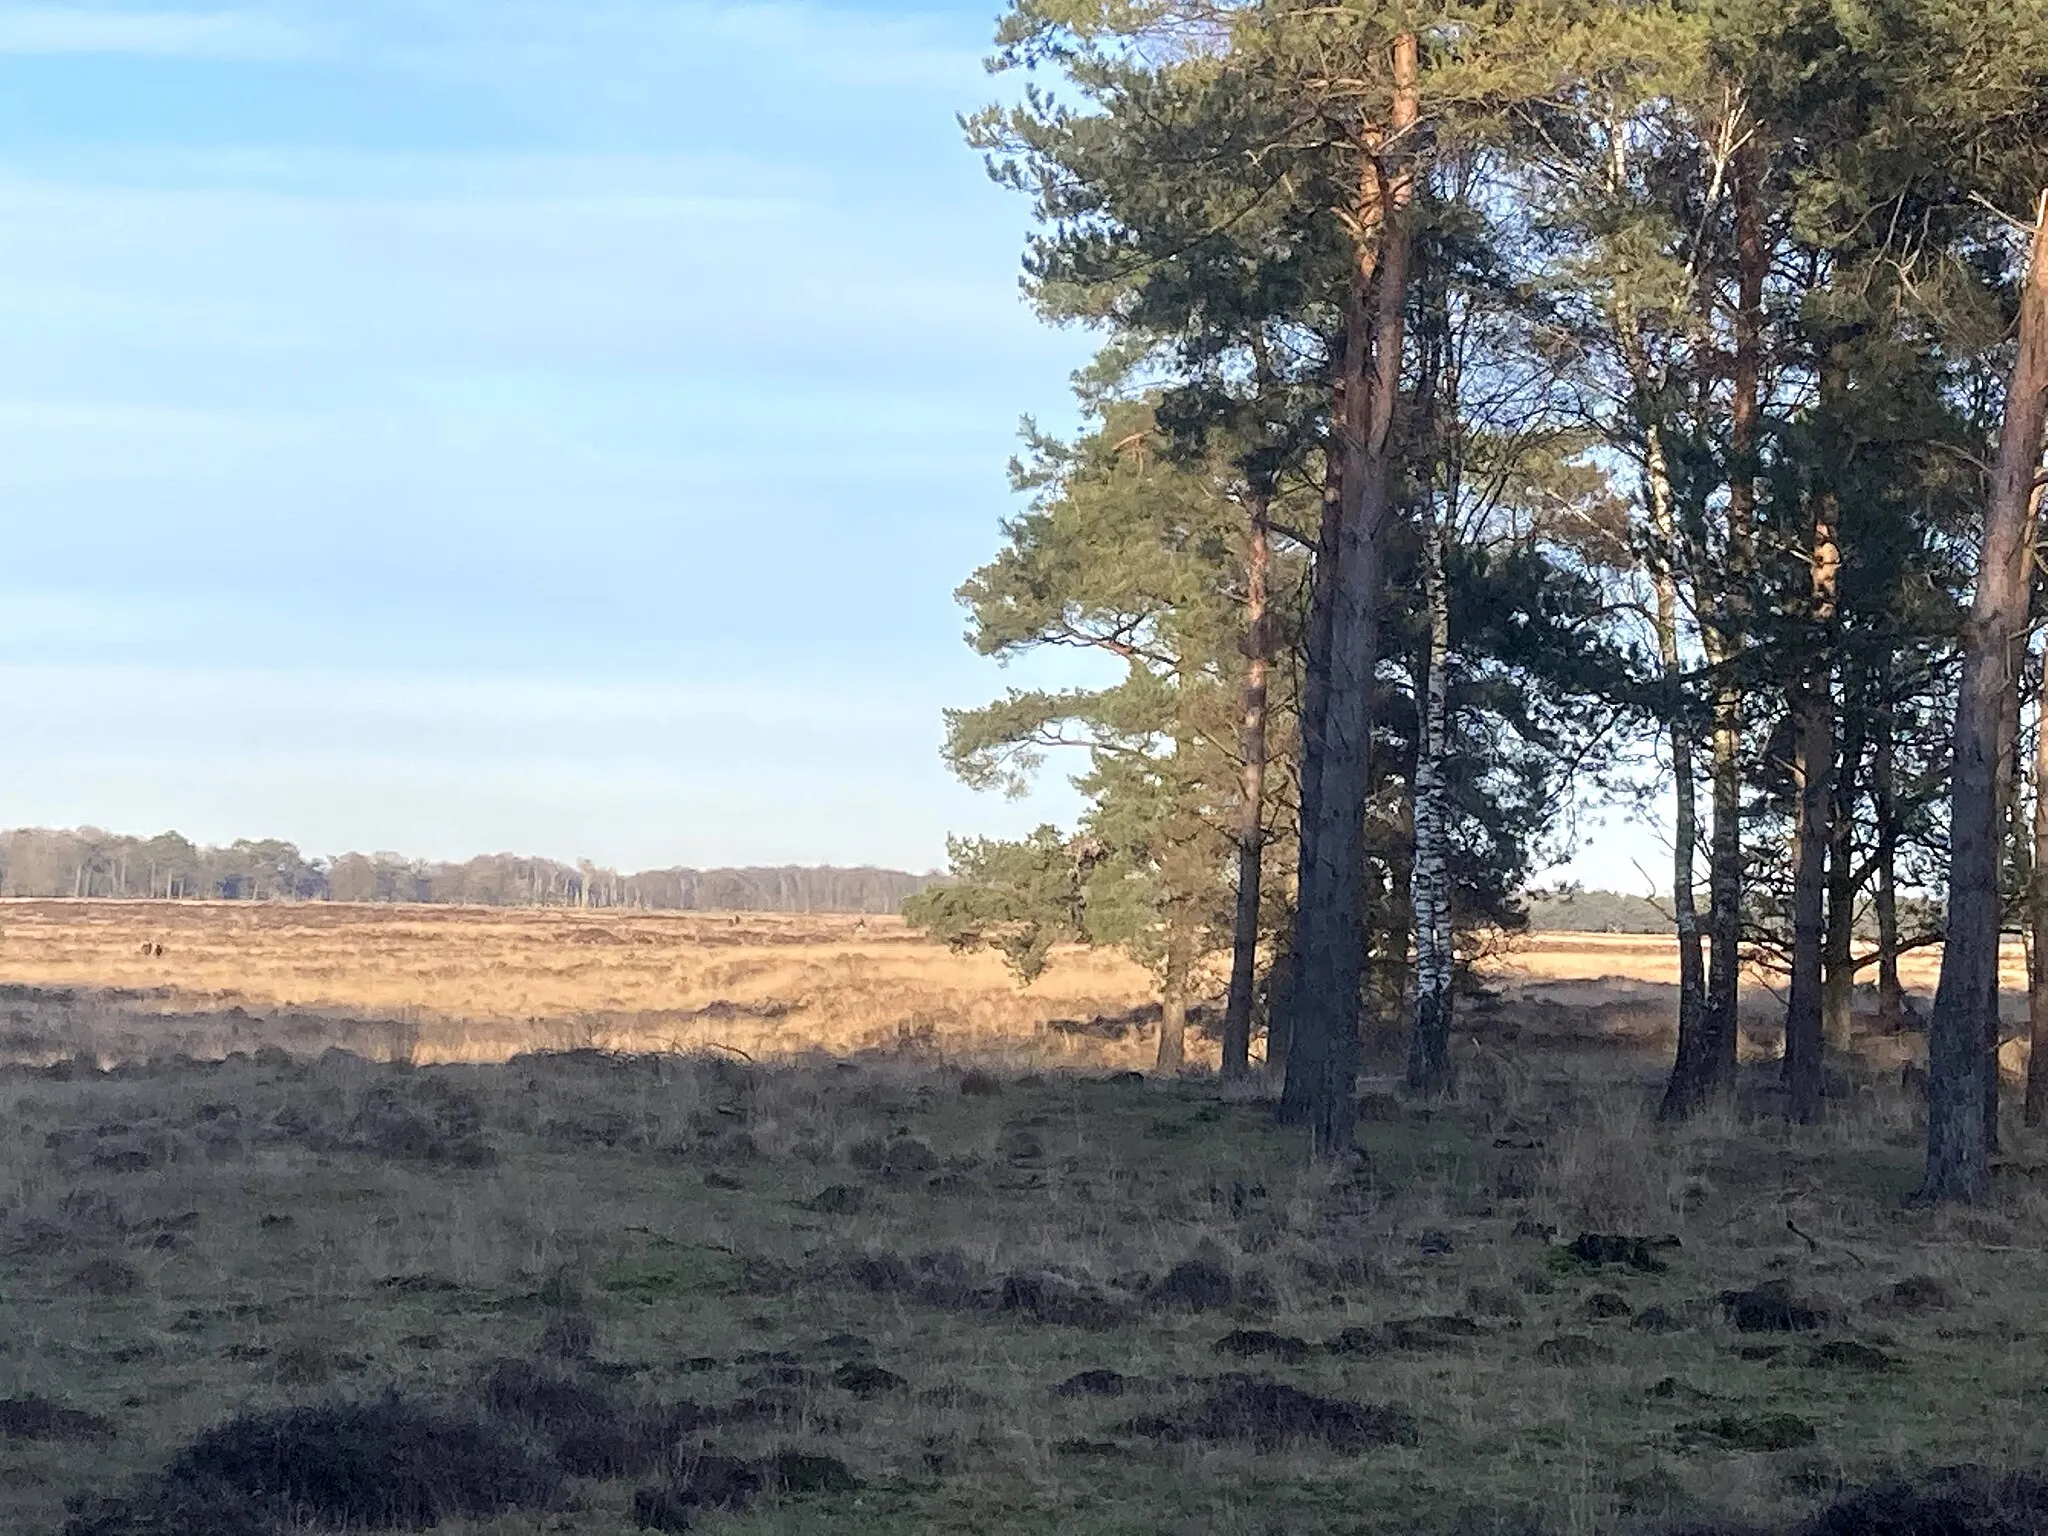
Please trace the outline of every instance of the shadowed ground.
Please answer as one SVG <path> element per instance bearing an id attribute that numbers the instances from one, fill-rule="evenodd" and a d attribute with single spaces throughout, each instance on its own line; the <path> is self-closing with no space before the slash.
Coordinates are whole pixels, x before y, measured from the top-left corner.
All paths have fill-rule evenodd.
<path id="1" fill-rule="evenodd" d="M 1684 1519 L 1715 1529 L 1870 1529 L 1912 1500 L 1975 1531 L 2034 1529 L 2048 1430 L 2023 1406 L 2039 1393 L 2048 1214 L 2036 1168 L 2048 1149 L 2015 1133 L 1990 1207 L 1937 1215 L 1901 1206 L 1919 1171 L 1921 1113 L 1890 1036 L 1839 1067 L 1825 1127 L 1787 1128 L 1769 1062 L 1751 1064 L 1736 1104 L 1679 1132 L 1648 1123 L 1668 1042 L 1654 982 L 1529 983 L 1464 1016 L 1457 1101 L 1411 1106 L 1378 1077 L 1362 1086 L 1359 1164 L 1312 1170 L 1262 1098 L 1083 1066 L 1035 1072 L 932 1034 L 790 1063 L 584 1050 L 430 1068 L 271 1047 L 223 1061 L 14 1067 L 0 1085 L 0 1530 L 99 1536 L 194 1536 L 425 1522 L 458 1532 L 785 1531 L 1626 1531 Z"/>

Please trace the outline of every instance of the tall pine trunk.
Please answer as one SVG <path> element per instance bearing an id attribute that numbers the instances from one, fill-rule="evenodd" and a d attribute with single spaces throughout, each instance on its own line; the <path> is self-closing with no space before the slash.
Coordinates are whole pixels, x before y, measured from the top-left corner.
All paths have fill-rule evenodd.
<path id="1" fill-rule="evenodd" d="M 1412 1092 L 1436 1096 L 1450 1086 L 1449 1039 L 1453 1005 L 1453 935 L 1449 857 L 1450 806 L 1447 776 L 1449 620 L 1446 562 L 1446 512 L 1431 515 L 1423 537 L 1423 581 L 1427 634 L 1413 798 L 1414 844 L 1410 894 L 1416 961 L 1416 986 L 1406 1083 Z"/>
<path id="2" fill-rule="evenodd" d="M 1169 938 L 1161 989 L 1161 1024 L 1154 1071 L 1162 1075 L 1177 1074 L 1184 1065 L 1190 959 L 1187 946 L 1180 936 L 1180 926 L 1176 923 Z"/>
<path id="3" fill-rule="evenodd" d="M 1817 641 L 1793 696 L 1794 776 L 1797 792 L 1792 910 L 1793 945 L 1786 1027 L 1786 1071 L 1793 1117 L 1804 1124 L 1816 1120 L 1821 1112 L 1824 1077 L 1824 1027 L 1823 978 L 1828 860 L 1834 752 L 1831 659 L 1839 559 L 1832 497 L 1823 495 L 1816 499 L 1809 556 L 1809 616 Z"/>
<path id="4" fill-rule="evenodd" d="M 1296 912 L 1269 982 L 1266 1070 L 1284 1084 L 1278 1113 L 1286 1124 L 1306 1121 L 1306 1102 L 1289 1096 L 1287 1086 L 1298 1080 L 1286 1070 L 1293 1053 L 1296 1021 L 1304 1005 L 1298 959 L 1300 892 L 1307 888 L 1315 857 L 1314 837 L 1320 824 L 1320 788 L 1330 655 L 1331 614 L 1336 582 L 1339 534 L 1342 524 L 1342 456 L 1333 435 L 1324 445 L 1325 475 L 1301 655 L 1302 679 L 1297 731 L 1297 803 Z M 1355 372 L 1361 365 L 1348 338 L 1363 331 L 1362 298 L 1349 308 L 1337 348 L 1338 362 L 1332 382 L 1333 420 L 1341 416 L 1342 401 L 1357 384 Z"/>
<path id="5" fill-rule="evenodd" d="M 1762 297 L 1767 264 L 1753 146 L 1736 151 L 1733 170 L 1738 294 L 1735 322 L 1724 590 L 1713 619 L 1703 626 L 1709 661 L 1715 672 L 1710 770 L 1712 819 L 1709 856 L 1709 953 L 1704 1044 L 1697 1083 L 1686 1085 L 1685 1099 L 1697 1105 L 1725 1090 L 1733 1083 L 1739 1042 L 1743 864 L 1742 837 L 1742 677 L 1753 542 L 1762 367 Z"/>
<path id="6" fill-rule="evenodd" d="M 1245 546 L 1246 600 L 1244 648 L 1247 660 L 1240 719 L 1240 806 L 1237 830 L 1237 880 L 1233 926 L 1232 967 L 1223 1029 L 1221 1067 L 1223 1077 L 1232 1081 L 1247 1075 L 1261 920 L 1261 892 L 1268 729 L 1267 712 L 1269 624 L 1266 611 L 1270 544 L 1267 501 L 1262 493 L 1253 493 Z"/>
<path id="7" fill-rule="evenodd" d="M 1822 988 L 1829 762 L 1831 755 L 1826 711 L 1808 697 L 1801 697 L 1795 710 L 1793 779 L 1796 787 L 1795 848 L 1791 909 L 1792 929 L 1791 969 L 1785 1027 L 1785 1073 L 1794 1118 L 1804 1123 L 1814 1121 L 1820 1110 L 1824 1050 Z"/>
<path id="8" fill-rule="evenodd" d="M 2023 834 L 2018 786 L 2026 770 L 2021 762 L 2020 695 L 2024 661 L 2024 654 L 2015 660 L 2009 699 L 2002 712 L 1999 772 L 1996 782 L 1999 825 L 1999 867 L 2002 872 L 2007 850 L 2017 848 Z M 1995 1154 L 1999 1151 L 2002 1077 L 1999 1060 L 2002 1028 L 1998 999 L 2003 986 L 1994 991 L 1994 1005 L 1987 1015 L 1982 1070 L 1982 1098 L 1986 1154 Z M 2032 582 L 2032 535 L 2034 511 L 2028 517 L 2028 547 L 2020 580 L 2030 593 Z M 1999 946 L 2002 958 L 2003 924 L 2001 911 Z"/>
<path id="9" fill-rule="evenodd" d="M 1864 715 L 1845 707 L 1842 713 L 1842 741 L 1832 782 L 1827 863 L 1826 931 L 1823 952 L 1823 1036 L 1830 1051 L 1846 1051 L 1851 1044 L 1857 967 L 1854 951 L 1855 908 L 1859 887 L 1855 865 L 1855 805 L 1861 781 L 1865 733 Z"/>
<path id="10" fill-rule="evenodd" d="M 1334 340 L 1330 382 L 1329 428 L 1322 445 L 1324 474 L 1302 649 L 1302 692 L 1297 735 L 1297 828 L 1295 909 L 1285 948 L 1276 960 L 1277 982 L 1269 999 L 1267 1070 L 1282 1080 L 1277 1116 L 1285 1124 L 1307 1123 L 1311 1115 L 1310 1086 L 1320 1075 L 1320 1065 L 1307 1059 L 1322 1043 L 1303 1024 L 1310 1002 L 1301 954 L 1305 938 L 1303 903 L 1315 880 L 1322 824 L 1322 770 L 1326 755 L 1326 723 L 1332 659 L 1331 648 L 1344 516 L 1346 456 L 1343 443 L 1348 404 L 1364 392 L 1370 340 L 1370 294 L 1378 255 L 1379 181 L 1366 144 L 1359 151 L 1358 203 L 1352 217 L 1353 255 L 1343 315 Z"/>
<path id="11" fill-rule="evenodd" d="M 1302 699 L 1299 718 L 1296 910 L 1276 1006 L 1269 1006 L 1268 1069 L 1283 1079 L 1278 1115 L 1284 1124 L 1305 1124 L 1311 1117 L 1311 1086 L 1320 1079 L 1320 1057 L 1311 1062 L 1302 1053 L 1320 1051 L 1322 1041 L 1300 1026 L 1310 1004 L 1300 950 L 1304 941 L 1303 902 L 1314 881 L 1323 819 L 1322 789 L 1335 611 L 1345 519 L 1346 454 L 1344 429 L 1352 402 L 1364 399 L 1372 329 L 1370 302 L 1379 253 L 1380 189 L 1377 164 L 1362 145 L 1353 261 L 1331 383 L 1330 430 L 1324 444 L 1325 470 L 1304 640 Z"/>
<path id="12" fill-rule="evenodd" d="M 1679 954 L 1679 984 L 1676 1057 L 1659 1118 L 1681 1118 L 1697 1105 L 1697 1095 L 1709 1076 L 1705 969 L 1694 876 L 1699 837 L 1694 730 L 1683 691 L 1678 578 L 1682 555 L 1658 395 L 1664 382 L 1654 374 L 1639 328 L 1637 312 L 1625 286 L 1617 286 L 1613 304 L 1614 328 L 1628 371 L 1644 433 L 1645 486 L 1653 544 L 1649 562 L 1655 599 L 1655 627 L 1660 673 L 1667 690 L 1668 728 L 1674 786 L 1672 899 Z M 1611 116 L 1606 125 L 1609 148 L 1609 191 L 1619 200 L 1628 186 L 1629 131 L 1626 124 Z"/>
<path id="13" fill-rule="evenodd" d="M 2019 346 L 2011 377 L 1985 515 L 1975 593 L 1963 634 L 1963 660 L 1955 723 L 1950 828 L 1951 851 L 1945 944 L 1929 1032 L 1928 1158 L 1919 1197 L 1931 1201 L 1972 1200 L 1983 1194 L 1989 1176 L 1985 1076 L 1997 1069 L 1989 1045 L 1995 1037 L 1999 992 L 2000 761 L 2009 738 L 2006 719 L 2017 710 L 2018 652 L 2028 606 L 2027 558 L 2048 398 L 2048 192 L 2042 195 L 2019 315 Z"/>
<path id="14" fill-rule="evenodd" d="M 1705 971 L 1694 886 L 1694 860 L 1699 838 L 1694 744 L 1683 698 L 1678 696 L 1682 666 L 1679 640 L 1677 579 L 1678 537 L 1662 431 L 1654 422 L 1647 432 L 1648 488 L 1656 550 L 1653 574 L 1660 669 L 1671 693 L 1669 735 L 1674 784 L 1673 905 L 1679 946 L 1680 978 L 1676 1059 L 1659 1118 L 1681 1118 L 1698 1106 L 1714 1079 L 1713 1045 L 1707 1026 Z"/>
<path id="15" fill-rule="evenodd" d="M 1281 1113 L 1308 1121 L 1318 1155 L 1338 1156 L 1351 1148 L 1364 962 L 1364 863 L 1379 595 L 1383 574 L 1382 533 L 1391 498 L 1394 408 L 1400 380 L 1410 252 L 1407 209 L 1413 191 L 1412 142 L 1420 102 L 1416 37 L 1406 32 L 1393 44 L 1394 102 L 1387 140 L 1363 169 L 1377 184 L 1383 177 L 1370 371 L 1346 385 L 1342 428 L 1343 496 L 1330 608 L 1327 687 L 1322 713 L 1315 818 L 1303 826 L 1304 852 L 1296 936 L 1296 1013 Z M 1357 268 L 1370 281 L 1373 274 L 1362 259 Z"/>
<path id="16" fill-rule="evenodd" d="M 2048 644 L 2044 644 L 2036 703 L 2036 731 L 2032 778 L 2032 863 L 2028 896 L 2029 938 L 2029 1054 L 2023 1115 L 2026 1126 L 2038 1127 L 2048 1115 Z"/>

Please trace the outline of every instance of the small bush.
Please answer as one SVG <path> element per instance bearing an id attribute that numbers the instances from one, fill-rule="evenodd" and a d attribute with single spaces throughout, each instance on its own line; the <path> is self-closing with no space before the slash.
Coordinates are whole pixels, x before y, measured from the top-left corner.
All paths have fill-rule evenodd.
<path id="1" fill-rule="evenodd" d="M 1805 1419 L 1789 1413 L 1767 1413 L 1754 1415 L 1730 1414 L 1680 1425 L 1677 1432 L 1681 1439 L 1710 1441 L 1732 1449 L 1766 1452 L 1789 1449 L 1813 1444 L 1818 1436 L 1815 1427 Z"/>
<path id="2" fill-rule="evenodd" d="M 1127 1309 L 1089 1284 L 1051 1270 L 1017 1271 L 1003 1279 L 998 1304 L 1001 1310 L 1018 1312 L 1038 1322 L 1100 1331 L 1115 1328 L 1130 1320 Z"/>
<path id="3" fill-rule="evenodd" d="M 834 1215 L 856 1215 L 866 1212 L 872 1204 L 872 1193 L 866 1186 L 851 1184 L 835 1184 L 827 1187 L 806 1203 L 804 1208 L 815 1213 Z"/>
<path id="4" fill-rule="evenodd" d="M 1731 1325 L 1739 1332 L 1785 1332 L 1810 1331 L 1820 1328 L 1826 1320 L 1826 1313 L 1816 1305 L 1794 1296 L 1782 1281 L 1771 1281 L 1750 1290 L 1734 1289 L 1719 1293 L 1718 1298 Z"/>
<path id="5" fill-rule="evenodd" d="M 133 1296 L 143 1288 L 143 1277 L 133 1267 L 114 1259 L 102 1257 L 90 1261 L 73 1275 L 72 1284 L 87 1294 L 100 1297 Z"/>
<path id="6" fill-rule="evenodd" d="M 1241 1358 L 1269 1356 L 1291 1363 L 1299 1363 L 1308 1359 L 1312 1349 L 1306 1340 L 1296 1336 L 1279 1334 L 1267 1330 L 1241 1329 L 1222 1336 L 1213 1347 L 1216 1353 Z"/>
<path id="7" fill-rule="evenodd" d="M 1941 1469 L 1917 1484 L 1893 1480 L 1844 1496 L 1803 1526 L 1797 1536 L 2036 1536 L 2048 1527 L 2048 1478 L 2033 1474 L 1995 1473 L 1972 1467 Z"/>
<path id="8" fill-rule="evenodd" d="M 1957 1302 L 1952 1288 L 1935 1277 L 1919 1274 L 1906 1276 L 1864 1303 L 1864 1309 L 1882 1317 L 1910 1317 L 1953 1308 Z"/>
<path id="9" fill-rule="evenodd" d="M 658 1462 L 671 1440 L 671 1428 L 698 1417 L 693 1407 L 687 1415 L 671 1409 L 667 1414 L 630 1412 L 597 1388 L 538 1369 L 526 1360 L 503 1359 L 486 1368 L 479 1378 L 480 1399 L 487 1412 L 536 1435 L 546 1442 L 563 1469 L 578 1476 L 615 1476 L 643 1471 Z"/>
<path id="10" fill-rule="evenodd" d="M 1200 1312 L 1229 1306 L 1235 1297 L 1236 1289 L 1231 1273 L 1214 1259 L 1197 1255 L 1175 1265 L 1148 1290 L 1148 1298 L 1157 1305 Z"/>
<path id="11" fill-rule="evenodd" d="M 836 1368 L 832 1376 L 834 1385 L 859 1397 L 865 1399 L 900 1390 L 908 1384 L 903 1376 L 884 1367 L 865 1362 L 847 1362 Z"/>
<path id="12" fill-rule="evenodd" d="M 1420 1436 L 1413 1415 L 1403 1407 L 1320 1397 L 1277 1381 L 1230 1375 L 1217 1380 L 1203 1397 L 1170 1413 L 1137 1419 L 1124 1426 L 1125 1431 L 1161 1440 L 1243 1442 L 1267 1453 L 1306 1443 L 1319 1443 L 1342 1452 L 1357 1452 L 1373 1446 L 1417 1444 Z"/>
<path id="13" fill-rule="evenodd" d="M 472 1094 L 438 1077 L 407 1075 L 374 1084 L 349 1127 L 346 1144 L 353 1149 L 396 1160 L 462 1168 L 481 1168 L 496 1162 L 496 1152 L 482 1136 L 482 1106 Z"/>
<path id="14" fill-rule="evenodd" d="M 558 1485 L 557 1474 L 510 1439 L 476 1422 L 451 1417 L 393 1396 L 371 1404 L 306 1407 L 236 1418 L 202 1435 L 176 1457 L 162 1474 L 164 1484 L 192 1490 L 228 1489 L 280 1519 L 377 1528 L 430 1527 L 451 1516 L 482 1516 L 551 1499 Z"/>
<path id="15" fill-rule="evenodd" d="M 0 1437 L 34 1441 L 75 1442 L 111 1437 L 113 1432 L 112 1422 L 100 1416 L 69 1407 L 39 1396 L 0 1399 Z"/>
<path id="16" fill-rule="evenodd" d="M 1142 1384 L 1112 1369 L 1096 1368 L 1077 1373 L 1059 1383 L 1053 1390 L 1055 1396 L 1066 1398 L 1089 1397 L 1120 1397 Z"/>

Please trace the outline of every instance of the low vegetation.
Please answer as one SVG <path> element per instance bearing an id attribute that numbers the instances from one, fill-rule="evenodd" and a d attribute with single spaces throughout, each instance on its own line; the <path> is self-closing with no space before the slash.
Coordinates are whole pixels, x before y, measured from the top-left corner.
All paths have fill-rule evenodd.
<path id="1" fill-rule="evenodd" d="M 1789 1126 L 1761 1028 L 1733 1100 L 1679 1128 L 1651 1119 L 1670 1042 L 1668 997 L 1656 982 L 1508 980 L 1468 1010 L 1471 1052 L 1455 1099 L 1415 1104 L 1370 1070 L 1358 1103 L 1360 1157 L 1311 1163 L 1300 1133 L 1277 1126 L 1264 1085 L 1150 1077 L 1089 1055 L 1040 1057 L 899 1033 L 858 1045 L 806 1033 L 832 1000 L 781 1020 L 781 1052 L 757 1058 L 579 1046 L 435 1066 L 372 1059 L 314 1038 L 197 1056 L 99 1057 L 81 1037 L 0 1079 L 0 1529 L 52 1536 L 270 1536 L 289 1529 L 434 1529 L 474 1533 L 1300 1530 L 1519 1532 L 2037 1529 L 2048 1436 L 2026 1412 L 2041 1371 L 2030 1347 L 2048 1212 L 2019 1147 L 1989 1204 L 1971 1212 L 1908 1210 L 1924 1116 L 1901 1041 L 1869 1034 L 1837 1069 L 1825 1128 Z M 1126 1029 L 1133 1060 L 1151 1054 L 1144 1023 Z"/>

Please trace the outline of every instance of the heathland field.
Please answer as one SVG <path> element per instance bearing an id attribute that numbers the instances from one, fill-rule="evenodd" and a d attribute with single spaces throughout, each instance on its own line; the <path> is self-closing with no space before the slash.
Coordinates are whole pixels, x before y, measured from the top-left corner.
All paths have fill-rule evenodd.
<path id="1" fill-rule="evenodd" d="M 888 920 L 47 902 L 0 905 L 0 1531 L 88 1536 L 214 1536 L 369 1527 L 479 1532 L 1612 1532 L 1689 1520 L 1697 1530 L 2030 1530 L 2048 1504 L 2045 1416 L 2048 1207 L 2034 1169 L 2046 1149 L 2011 1124 L 1995 1200 L 1969 1212 L 1909 1209 L 1921 1141 L 1911 1036 L 1867 1036 L 1835 1072 L 1825 1125 L 1786 1126 L 1759 977 L 1743 1090 L 1729 1106 L 1677 1131 L 1649 1119 L 1669 1043 L 1668 945 L 1593 935 L 1535 936 L 1495 963 L 1493 995 L 1465 1008 L 1454 1099 L 1415 1105 L 1369 1074 L 1356 1162 L 1317 1168 L 1272 1116 L 1268 1087 L 1152 1079 L 1145 974 L 1099 955 L 1064 955 L 1027 991 L 991 961 L 930 947 Z M 1997 1508 L 2021 1524 L 1927 1524 Z"/>
<path id="2" fill-rule="evenodd" d="M 1027 992 L 1018 990 L 993 954 L 956 955 L 913 934 L 897 918 L 244 903 L 0 902 L 0 981 L 31 985 L 11 1049 L 35 1051 L 37 1029 L 53 1033 L 47 1049 L 69 1052 L 82 1043 L 114 1057 L 174 1050 L 215 1055 L 272 1042 L 304 1054 L 336 1045 L 382 1059 L 397 1053 L 421 1063 L 500 1062 L 517 1053 L 593 1047 L 626 1052 L 715 1050 L 753 1057 L 874 1050 L 941 1035 L 948 1051 L 1137 1064 L 1145 1057 L 1134 1031 L 1100 1022 L 1140 1006 L 1150 994 L 1146 973 L 1108 952 L 1073 951 Z"/>

